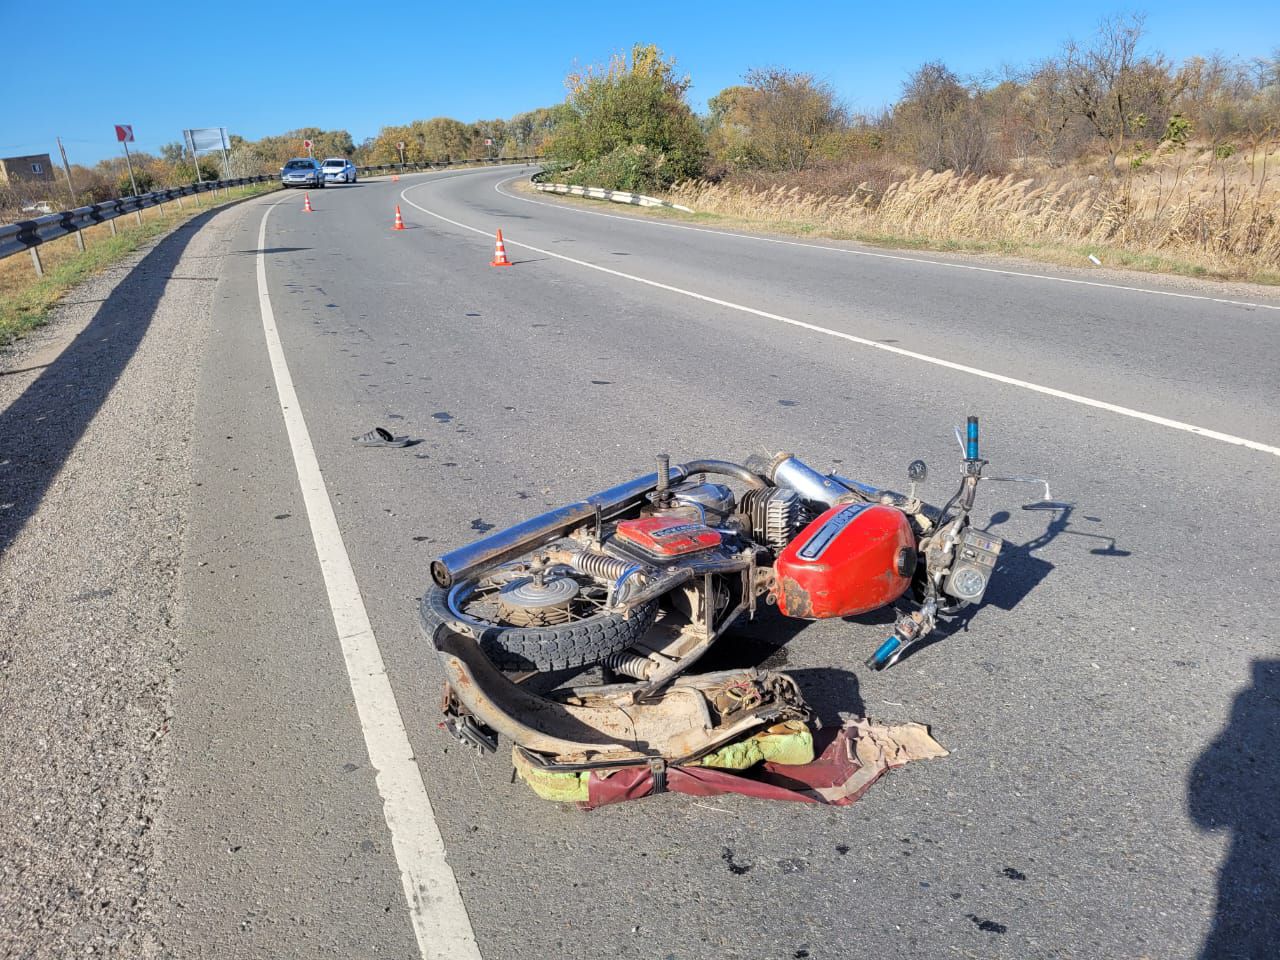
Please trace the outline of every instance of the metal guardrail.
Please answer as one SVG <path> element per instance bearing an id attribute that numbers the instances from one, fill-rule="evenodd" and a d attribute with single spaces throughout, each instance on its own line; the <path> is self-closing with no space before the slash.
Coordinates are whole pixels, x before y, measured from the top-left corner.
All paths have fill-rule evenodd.
<path id="1" fill-rule="evenodd" d="M 37 248 L 40 244 L 76 233 L 82 251 L 85 247 L 79 231 L 96 224 L 113 221 L 118 217 L 152 207 L 184 197 L 231 187 L 260 183 L 280 182 L 279 174 L 272 174 L 205 182 L 98 203 L 0 226 L 0 260 L 25 250 L 30 250 L 37 275 L 44 275 Z M 372 165 L 357 167 L 359 175 L 375 175 L 382 173 L 414 172 L 445 167 L 478 164 L 496 165 L 540 161 L 539 157 L 476 159 Z"/>
<path id="2" fill-rule="evenodd" d="M 534 180 L 533 185 L 537 191 L 580 196 L 593 199 L 600 199 L 646 207 L 663 207 L 689 213 L 695 212 L 689 207 L 645 195 L 624 191 L 619 191 L 596 187 L 546 182 Z"/>
<path id="3" fill-rule="evenodd" d="M 35 250 L 39 245 L 80 231 L 95 224 L 112 221 L 121 216 L 187 196 L 229 187 L 279 180 L 277 176 L 258 176 L 205 182 L 98 203 L 11 224 L 0 226 L 0 259 L 25 250 L 31 250 L 37 273 L 42 274 L 42 268 Z"/>

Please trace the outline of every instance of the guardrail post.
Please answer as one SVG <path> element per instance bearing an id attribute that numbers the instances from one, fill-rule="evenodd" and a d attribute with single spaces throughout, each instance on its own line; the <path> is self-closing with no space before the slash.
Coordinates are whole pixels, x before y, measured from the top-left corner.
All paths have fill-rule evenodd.
<path id="1" fill-rule="evenodd" d="M 186 209 L 183 202 L 183 198 L 181 194 L 176 197 L 180 210 Z"/>
<path id="2" fill-rule="evenodd" d="M 86 247 L 82 231 L 76 230 L 74 234 L 77 245 L 80 252 L 85 252 Z"/>
<path id="3" fill-rule="evenodd" d="M 37 247 L 31 247 L 30 250 L 31 257 L 37 277 L 42 278 L 44 275 L 44 271 Z"/>
<path id="4" fill-rule="evenodd" d="M 114 237 L 118 235 L 118 233 L 115 218 L 113 218 L 107 221 L 110 229 L 111 235 Z"/>

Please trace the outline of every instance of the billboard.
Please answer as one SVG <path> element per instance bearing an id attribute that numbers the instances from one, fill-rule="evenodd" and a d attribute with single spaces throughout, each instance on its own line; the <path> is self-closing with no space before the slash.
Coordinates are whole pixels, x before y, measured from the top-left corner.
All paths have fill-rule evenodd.
<path id="1" fill-rule="evenodd" d="M 230 146 L 226 128 L 219 127 L 215 128 L 196 128 L 184 130 L 184 138 L 193 152 L 198 155 L 206 152 L 228 150 Z"/>

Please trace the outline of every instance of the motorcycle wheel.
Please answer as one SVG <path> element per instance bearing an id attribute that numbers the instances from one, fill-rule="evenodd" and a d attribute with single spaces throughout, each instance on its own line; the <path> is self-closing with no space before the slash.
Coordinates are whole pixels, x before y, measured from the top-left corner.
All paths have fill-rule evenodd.
<path id="1" fill-rule="evenodd" d="M 607 586 L 588 576 L 561 572 L 560 579 L 572 579 L 578 585 L 575 597 L 557 609 L 557 616 L 565 618 L 563 622 L 537 625 L 513 623 L 511 615 L 496 603 L 497 593 L 514 579 L 509 570 L 459 584 L 447 590 L 433 586 L 421 600 L 420 615 L 428 636 L 441 624 L 461 620 L 472 626 L 482 651 L 498 669 L 513 672 L 558 670 L 591 665 L 634 644 L 646 633 L 656 618 L 658 603 L 654 600 L 634 609 L 628 618 L 602 612 Z"/>

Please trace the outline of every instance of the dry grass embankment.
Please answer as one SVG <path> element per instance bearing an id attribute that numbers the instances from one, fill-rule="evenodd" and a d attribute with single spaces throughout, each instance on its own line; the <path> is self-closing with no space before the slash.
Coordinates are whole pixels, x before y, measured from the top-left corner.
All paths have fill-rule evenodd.
<path id="1" fill-rule="evenodd" d="M 850 194 L 826 195 L 797 187 L 698 182 L 680 184 L 665 196 L 703 214 L 715 214 L 788 232 L 855 239 L 881 244 L 1012 254 L 1079 265 L 1094 253 L 1108 266 L 1280 284 L 1280 143 L 1267 149 L 1220 159 L 1208 151 L 1185 151 L 1150 159 L 1138 168 L 1110 177 L 1058 171 L 1029 176 L 967 177 L 951 171 L 916 173 L 879 188 L 862 182 Z"/>
<path id="2" fill-rule="evenodd" d="M 7 344 L 25 332 L 44 323 L 51 309 L 66 292 L 82 280 L 106 268 L 150 239 L 167 232 L 193 216 L 217 206 L 276 188 L 274 182 L 227 189 L 217 198 L 208 193 L 199 195 L 199 207 L 194 196 L 184 197 L 182 209 L 175 201 L 141 211 L 141 226 L 132 214 L 115 219 L 117 235 L 112 236 L 109 224 L 99 224 L 82 231 L 87 250 L 80 252 L 73 234 L 39 246 L 45 276 L 37 279 L 29 254 L 22 252 L 0 260 L 0 346 Z"/>

